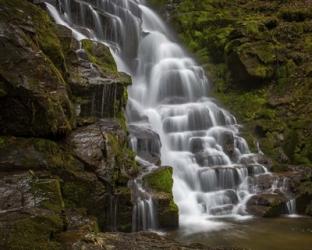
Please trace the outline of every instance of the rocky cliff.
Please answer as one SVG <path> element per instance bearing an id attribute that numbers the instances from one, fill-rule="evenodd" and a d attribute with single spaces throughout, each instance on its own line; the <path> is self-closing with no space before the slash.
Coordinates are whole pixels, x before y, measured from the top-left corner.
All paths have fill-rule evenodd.
<path id="1" fill-rule="evenodd" d="M 70 29 L 53 23 L 45 10 L 45 5 L 35 0 L 40 5 L 33 5 L 33 1 L 15 0 L 0 0 L 0 174 L 0 249 L 87 249 L 106 249 L 106 244 L 117 245 L 128 237 L 117 234 L 103 234 L 98 238 L 97 233 L 101 231 L 117 231 L 130 232 L 132 225 L 132 194 L 127 182 L 138 175 L 140 167 L 135 160 L 135 156 L 128 146 L 128 135 L 124 112 L 127 100 L 127 86 L 132 83 L 130 77 L 118 71 L 110 50 L 103 44 L 86 40 L 79 42 L 75 40 Z M 141 246 L 153 239 L 154 235 L 141 236 L 137 234 L 130 237 L 137 237 Z M 129 249 L 139 243 L 135 243 L 127 248 L 123 244 L 122 249 Z M 163 240 L 177 247 L 176 243 Z M 177 219 L 177 209 L 175 215 Z"/>
<path id="2" fill-rule="evenodd" d="M 312 94 L 311 51 L 312 28 L 312 2 L 308 0 L 289 1 L 237 0 L 233 1 L 211 0 L 168 0 L 158 1 L 150 0 L 149 3 L 159 9 L 162 14 L 177 32 L 181 41 L 189 51 L 193 53 L 206 70 L 211 82 L 211 94 L 237 117 L 239 122 L 242 126 L 241 131 L 254 152 L 260 150 L 270 157 L 271 170 L 275 172 L 299 171 L 310 172 L 312 165 Z M 310 174 L 303 174 L 301 181 L 295 185 L 302 187 L 293 192 L 300 192 L 301 188 L 305 192 L 312 192 L 307 187 L 311 181 Z"/>

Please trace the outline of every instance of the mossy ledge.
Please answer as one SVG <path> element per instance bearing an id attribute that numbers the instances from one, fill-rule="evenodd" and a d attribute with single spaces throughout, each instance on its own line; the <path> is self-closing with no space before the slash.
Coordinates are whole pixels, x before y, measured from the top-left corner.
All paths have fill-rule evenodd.
<path id="1" fill-rule="evenodd" d="M 157 211 L 156 213 L 158 217 L 158 223 L 161 228 L 177 228 L 179 224 L 179 210 L 177 206 L 174 201 L 172 192 L 173 184 L 173 171 L 172 167 L 161 167 L 143 177 L 143 182 L 145 187 L 152 193 L 153 201 L 155 202 Z"/>

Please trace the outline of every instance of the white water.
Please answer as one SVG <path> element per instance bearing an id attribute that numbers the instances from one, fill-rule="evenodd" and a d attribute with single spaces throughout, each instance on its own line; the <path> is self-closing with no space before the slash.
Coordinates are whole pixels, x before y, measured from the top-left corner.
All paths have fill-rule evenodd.
<path id="1" fill-rule="evenodd" d="M 187 54 L 181 46 L 172 40 L 172 36 L 163 22 L 152 10 L 139 1 L 129 0 L 62 0 L 59 11 L 51 5 L 46 5 L 57 23 L 70 27 L 77 39 L 89 38 L 109 45 L 114 55 L 120 70 L 127 72 L 132 75 L 133 83 L 129 88 L 129 97 L 127 115 L 129 125 L 134 124 L 153 129 L 160 137 L 161 145 L 161 157 L 162 165 L 169 165 L 174 167 L 174 182 L 173 193 L 180 212 L 180 226 L 188 231 L 193 232 L 221 228 L 223 224 L 215 219 L 226 217 L 241 219 L 249 218 L 245 210 L 245 205 L 256 189 L 252 184 L 251 179 L 268 172 L 265 167 L 257 163 L 255 155 L 251 153 L 246 142 L 239 134 L 239 127 L 234 116 L 216 104 L 213 99 L 209 98 L 209 83 L 202 68 Z M 140 180 L 136 180 L 134 184 L 139 195 L 134 211 L 134 219 L 139 228 L 146 230 L 156 226 L 151 198 L 142 187 Z"/>

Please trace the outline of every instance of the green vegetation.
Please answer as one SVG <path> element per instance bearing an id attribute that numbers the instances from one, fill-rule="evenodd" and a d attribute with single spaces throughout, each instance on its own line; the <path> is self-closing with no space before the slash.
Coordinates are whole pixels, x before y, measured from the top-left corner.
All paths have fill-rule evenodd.
<path id="1" fill-rule="evenodd" d="M 172 193 L 173 181 L 173 180 L 172 176 L 173 172 L 172 168 L 166 167 L 165 167 L 157 169 L 150 174 L 144 177 L 144 183 L 150 188 L 158 192 Z"/>
<path id="2" fill-rule="evenodd" d="M 143 185 L 153 193 L 153 199 L 157 204 L 157 209 L 158 219 L 159 225 L 163 228 L 177 228 L 179 223 L 179 210 L 177 206 L 174 201 L 172 192 L 173 184 L 173 176 L 172 178 L 173 171 L 172 167 L 162 167 L 155 170 L 147 175 L 143 177 Z"/>

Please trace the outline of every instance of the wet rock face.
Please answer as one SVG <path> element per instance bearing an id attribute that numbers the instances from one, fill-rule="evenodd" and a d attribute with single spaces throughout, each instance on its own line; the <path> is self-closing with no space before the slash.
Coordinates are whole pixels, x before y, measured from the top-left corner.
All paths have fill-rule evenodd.
<path id="1" fill-rule="evenodd" d="M 91 169 L 104 181 L 113 186 L 116 181 L 122 183 L 122 181 L 127 182 L 127 179 L 137 174 L 137 169 L 134 160 L 134 156 L 128 148 L 128 140 L 127 135 L 116 120 L 105 119 L 99 121 L 95 124 L 80 128 L 73 132 L 68 138 L 69 145 L 74 149 L 75 155 Z"/>
<path id="2" fill-rule="evenodd" d="M 60 37 L 61 43 L 64 49 L 68 72 L 68 76 L 67 80 L 71 87 L 72 92 L 76 99 L 76 114 L 82 117 L 87 117 L 91 116 L 100 118 L 115 117 L 120 117 L 120 112 L 125 106 L 127 101 L 126 90 L 127 87 L 131 82 L 130 78 L 126 74 L 117 72 L 117 68 L 113 58 L 108 47 L 100 43 L 94 42 L 87 40 L 82 41 L 81 49 L 77 44 L 77 42 L 73 38 L 70 30 L 64 27 L 60 26 L 58 28 L 58 36 Z"/>
<path id="3" fill-rule="evenodd" d="M 160 153 L 161 145 L 160 138 L 158 134 L 152 130 L 141 126 L 131 125 L 128 128 L 128 129 L 132 137 L 131 142 L 133 149 L 137 154 L 139 156 L 143 159 L 151 163 L 156 164 L 160 164 L 160 157 L 161 157 Z"/>

